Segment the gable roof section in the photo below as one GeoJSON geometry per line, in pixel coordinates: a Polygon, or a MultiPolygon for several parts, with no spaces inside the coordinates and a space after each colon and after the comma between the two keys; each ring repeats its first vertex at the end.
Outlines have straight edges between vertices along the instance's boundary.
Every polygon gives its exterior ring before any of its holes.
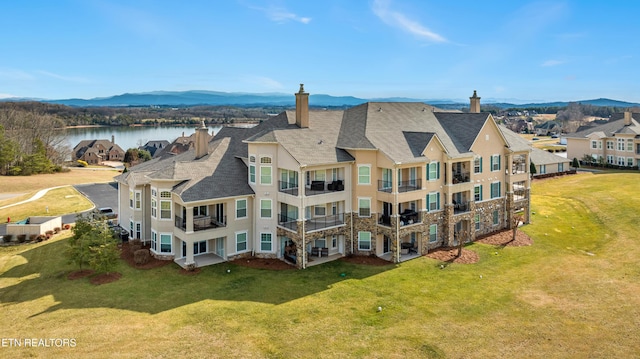
{"type": "Polygon", "coordinates": [[[403,131],[404,136],[405,140],[408,144],[414,157],[423,157],[423,153],[429,142],[435,137],[435,133],[423,132],[419,132],[403,131]]]}
{"type": "Polygon", "coordinates": [[[506,127],[502,125],[498,125],[498,126],[504,137],[511,151],[516,152],[529,151],[532,147],[527,140],[518,134],[510,130],[506,127]]]}
{"type": "Polygon", "coordinates": [[[443,113],[435,113],[436,117],[455,147],[458,153],[464,153],[471,152],[471,148],[475,140],[487,121],[489,117],[487,113],[457,113],[445,112],[443,113]]]}

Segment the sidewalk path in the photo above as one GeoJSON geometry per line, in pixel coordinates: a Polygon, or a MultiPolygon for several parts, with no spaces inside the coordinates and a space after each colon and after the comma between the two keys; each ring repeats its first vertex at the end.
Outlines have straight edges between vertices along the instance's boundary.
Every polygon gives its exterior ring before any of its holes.
{"type": "Polygon", "coordinates": [[[48,188],[38,191],[35,195],[28,199],[15,203],[0,207],[0,210],[14,206],[19,205],[33,201],[34,201],[41,198],[50,190],[70,186],[68,185],[63,185],[65,186],[60,186],[48,188]]]}

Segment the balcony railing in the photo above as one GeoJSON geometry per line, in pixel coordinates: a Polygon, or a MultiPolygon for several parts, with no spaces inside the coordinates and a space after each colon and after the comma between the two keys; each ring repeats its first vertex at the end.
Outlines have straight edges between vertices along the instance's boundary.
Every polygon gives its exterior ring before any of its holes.
{"type": "Polygon", "coordinates": [[[279,181],[278,183],[280,192],[296,196],[298,195],[298,183],[279,181]]]}
{"type": "Polygon", "coordinates": [[[283,214],[279,214],[278,217],[278,224],[281,226],[294,231],[297,231],[298,222],[297,218],[295,218],[289,217],[283,214]]]}
{"type": "Polygon", "coordinates": [[[468,172],[462,173],[463,172],[457,173],[459,172],[454,172],[453,175],[453,184],[463,183],[467,183],[470,182],[470,175],[468,172]]]}
{"type": "MultiPolygon", "coordinates": [[[[398,192],[406,192],[418,190],[422,189],[422,180],[419,178],[413,179],[407,181],[403,181],[399,182],[398,187],[398,192]]],[[[378,191],[390,193],[392,192],[392,181],[378,180],[378,191]]]]}
{"type": "MultiPolygon", "coordinates": [[[[227,223],[226,216],[219,218],[208,216],[197,216],[193,218],[193,230],[198,231],[217,228],[226,227],[227,223]]],[[[187,221],[183,218],[175,215],[175,227],[182,229],[184,231],[186,231],[186,227],[187,221]]]]}
{"type": "Polygon", "coordinates": [[[344,180],[335,180],[335,181],[328,183],[324,181],[312,181],[308,188],[305,188],[305,195],[309,196],[327,193],[339,191],[344,191],[344,180]]]}
{"type": "Polygon", "coordinates": [[[458,203],[454,201],[453,205],[454,209],[454,214],[458,214],[465,213],[470,211],[470,207],[469,202],[462,202],[458,203]]]}
{"type": "Polygon", "coordinates": [[[330,227],[332,227],[344,224],[344,213],[340,213],[338,214],[325,216],[323,217],[316,217],[309,219],[305,221],[305,231],[309,232],[310,231],[318,230],[330,227]]]}

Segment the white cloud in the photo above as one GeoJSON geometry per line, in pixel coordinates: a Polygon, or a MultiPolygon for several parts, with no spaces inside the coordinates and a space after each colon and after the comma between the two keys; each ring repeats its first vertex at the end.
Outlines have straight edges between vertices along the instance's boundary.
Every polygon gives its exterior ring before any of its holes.
{"type": "Polygon", "coordinates": [[[545,61],[540,65],[543,67],[548,67],[557,66],[565,63],[565,61],[564,61],[552,59],[545,61]]]}
{"type": "Polygon", "coordinates": [[[262,7],[250,6],[251,9],[257,10],[263,12],[270,20],[275,22],[282,23],[289,21],[296,21],[304,24],[308,24],[311,20],[311,17],[306,17],[300,16],[294,13],[289,11],[285,8],[273,5],[269,5],[268,7],[262,7]]]}
{"type": "Polygon", "coordinates": [[[400,12],[394,11],[389,8],[389,0],[375,0],[372,7],[373,12],[377,16],[386,24],[393,27],[396,27],[404,31],[429,41],[438,43],[447,42],[447,39],[440,35],[430,30],[418,22],[410,19],[400,12]]]}
{"type": "Polygon", "coordinates": [[[0,93],[0,99],[10,98],[17,97],[17,96],[10,94],[0,93]]]}

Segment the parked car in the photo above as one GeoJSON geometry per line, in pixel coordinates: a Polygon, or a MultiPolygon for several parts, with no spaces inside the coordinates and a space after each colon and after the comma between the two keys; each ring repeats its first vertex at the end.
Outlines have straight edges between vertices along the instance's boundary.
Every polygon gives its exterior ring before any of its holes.
{"type": "Polygon", "coordinates": [[[117,213],[115,213],[111,207],[104,207],[94,210],[94,218],[99,219],[103,219],[110,220],[117,219],[117,213]]]}

